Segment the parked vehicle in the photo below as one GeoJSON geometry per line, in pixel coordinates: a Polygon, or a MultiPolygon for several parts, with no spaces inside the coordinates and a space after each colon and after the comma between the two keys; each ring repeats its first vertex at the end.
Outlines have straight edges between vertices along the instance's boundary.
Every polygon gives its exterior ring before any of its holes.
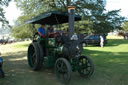
{"type": "Polygon", "coordinates": [[[16,41],[13,39],[8,39],[8,43],[12,43],[16,41]]]}
{"type": "MultiPolygon", "coordinates": [[[[99,34],[95,34],[93,35],[89,35],[84,38],[83,44],[84,46],[91,45],[98,45],[99,47],[100,43],[100,35],[99,34]]],[[[106,35],[102,35],[104,39],[104,46],[107,42],[106,35]]]]}
{"type": "Polygon", "coordinates": [[[3,39],[1,39],[0,42],[0,44],[5,44],[3,45],[7,44],[8,41],[3,39]]]}

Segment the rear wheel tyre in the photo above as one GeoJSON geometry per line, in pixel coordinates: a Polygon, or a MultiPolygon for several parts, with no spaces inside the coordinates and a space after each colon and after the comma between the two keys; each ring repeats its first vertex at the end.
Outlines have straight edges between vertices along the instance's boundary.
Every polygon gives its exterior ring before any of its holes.
{"type": "Polygon", "coordinates": [[[44,57],[41,57],[41,53],[38,45],[35,41],[33,44],[32,42],[29,46],[28,50],[28,54],[27,59],[28,57],[28,63],[30,67],[34,70],[40,70],[42,66],[42,61],[43,63],[42,59],[43,60],[42,58],[44,57]]]}
{"type": "Polygon", "coordinates": [[[72,70],[71,65],[67,59],[63,58],[59,58],[59,60],[58,58],[55,64],[55,70],[57,79],[63,83],[69,83],[69,82],[71,79],[72,70]]]}
{"type": "Polygon", "coordinates": [[[78,64],[79,68],[78,71],[81,76],[84,77],[89,77],[93,74],[94,70],[94,64],[92,60],[87,56],[80,56],[79,59],[79,66],[78,64]]]}
{"type": "Polygon", "coordinates": [[[0,69],[0,77],[3,78],[5,77],[5,75],[2,69],[0,69]]]}
{"type": "Polygon", "coordinates": [[[43,65],[44,55],[44,51],[42,46],[38,43],[39,50],[40,56],[40,64],[39,65],[41,66],[40,69],[43,65]]]}

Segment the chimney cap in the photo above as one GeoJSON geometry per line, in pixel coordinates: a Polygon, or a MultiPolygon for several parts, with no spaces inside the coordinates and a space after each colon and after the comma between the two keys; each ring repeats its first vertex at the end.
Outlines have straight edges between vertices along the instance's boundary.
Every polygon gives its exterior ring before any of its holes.
{"type": "Polygon", "coordinates": [[[75,9],[77,7],[73,6],[68,6],[68,9],[75,9]]]}

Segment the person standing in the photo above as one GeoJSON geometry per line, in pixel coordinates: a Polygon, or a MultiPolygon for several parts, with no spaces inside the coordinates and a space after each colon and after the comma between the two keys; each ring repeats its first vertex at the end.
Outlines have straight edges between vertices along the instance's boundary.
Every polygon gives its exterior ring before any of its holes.
{"type": "Polygon", "coordinates": [[[53,33],[54,32],[54,28],[51,24],[49,28],[48,26],[48,33],[53,33]]]}
{"type": "Polygon", "coordinates": [[[103,49],[104,45],[104,40],[103,36],[100,35],[100,45],[103,49]]]}
{"type": "Polygon", "coordinates": [[[48,36],[50,37],[54,37],[54,33],[55,35],[54,30],[54,28],[51,24],[49,28],[48,26],[48,36]]]}

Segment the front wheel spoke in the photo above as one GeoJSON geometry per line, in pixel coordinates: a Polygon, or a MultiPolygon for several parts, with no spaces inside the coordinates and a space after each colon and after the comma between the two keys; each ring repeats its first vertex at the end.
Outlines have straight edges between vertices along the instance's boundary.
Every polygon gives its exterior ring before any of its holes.
{"type": "Polygon", "coordinates": [[[63,73],[67,73],[68,72],[67,69],[63,69],[63,71],[62,69],[63,73]]]}
{"type": "Polygon", "coordinates": [[[89,67],[85,65],[82,65],[81,67],[82,69],[87,68],[89,67]]]}
{"type": "Polygon", "coordinates": [[[81,71],[80,72],[84,74],[88,74],[90,70],[91,65],[90,65],[89,61],[85,58],[83,58],[82,60],[81,58],[79,65],[81,69],[81,71]]]}
{"type": "Polygon", "coordinates": [[[84,69],[82,69],[81,72],[84,73],[84,69]]]}
{"type": "Polygon", "coordinates": [[[61,82],[65,83],[68,83],[70,81],[71,73],[72,72],[71,69],[70,63],[64,58],[59,58],[56,63],[55,65],[56,67],[56,73],[57,71],[56,75],[57,73],[57,77],[61,82]],[[68,66],[69,66],[69,67],[68,68],[68,66]]]}
{"type": "Polygon", "coordinates": [[[64,63],[62,61],[61,65],[61,69],[65,68],[64,67],[64,63]]]}
{"type": "Polygon", "coordinates": [[[86,68],[86,72],[89,73],[91,71],[87,69],[86,68]]]}
{"type": "Polygon", "coordinates": [[[89,58],[89,57],[84,56],[80,56],[79,63],[79,67],[78,72],[79,72],[81,76],[86,77],[90,77],[92,74],[94,70],[93,67],[94,69],[93,63],[89,58]]]}
{"type": "Polygon", "coordinates": [[[87,67],[82,68],[86,70],[86,72],[88,72],[90,71],[90,69],[91,68],[87,67]]]}
{"type": "Polygon", "coordinates": [[[83,73],[85,74],[88,74],[88,70],[86,69],[85,68],[83,73]]]}
{"type": "Polygon", "coordinates": [[[60,68],[57,68],[58,73],[59,72],[62,72],[60,68]]]}
{"type": "Polygon", "coordinates": [[[62,62],[60,68],[63,73],[67,72],[65,64],[62,62]]]}
{"type": "Polygon", "coordinates": [[[63,75],[63,79],[66,80],[67,79],[67,75],[69,74],[65,73],[63,75]]]}
{"type": "Polygon", "coordinates": [[[85,68],[81,68],[81,72],[83,72],[85,74],[90,72],[90,68],[84,67],[85,68]]]}
{"type": "Polygon", "coordinates": [[[59,64],[57,64],[57,71],[60,72],[61,72],[61,68],[59,64]]]}
{"type": "Polygon", "coordinates": [[[82,68],[87,68],[92,67],[86,64],[83,64],[78,66],[80,66],[80,68],[84,69],[82,68]]]}
{"type": "Polygon", "coordinates": [[[83,69],[83,73],[86,74],[86,69],[83,69]]]}

